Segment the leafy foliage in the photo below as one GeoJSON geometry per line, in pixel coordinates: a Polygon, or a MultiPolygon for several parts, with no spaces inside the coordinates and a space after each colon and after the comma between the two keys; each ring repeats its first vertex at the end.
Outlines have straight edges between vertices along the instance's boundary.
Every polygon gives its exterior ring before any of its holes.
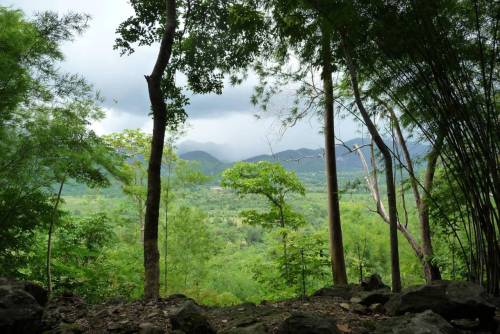
{"type": "Polygon", "coordinates": [[[270,206],[270,210],[265,213],[260,213],[254,210],[243,211],[241,214],[243,221],[251,225],[255,225],[259,224],[265,227],[274,227],[277,223],[281,227],[296,228],[304,224],[303,216],[293,211],[286,201],[287,197],[292,194],[296,193],[301,195],[305,195],[305,189],[295,174],[284,169],[280,164],[263,161],[254,163],[239,162],[222,174],[221,184],[223,187],[233,189],[239,196],[243,196],[253,194],[264,196],[267,200],[270,206]]]}
{"type": "Polygon", "coordinates": [[[263,213],[253,210],[245,210],[240,213],[243,222],[252,225],[259,225],[266,228],[278,228],[278,232],[281,236],[283,247],[283,255],[284,259],[283,274],[288,281],[290,277],[289,262],[289,257],[287,253],[288,243],[287,237],[290,229],[296,229],[305,224],[304,216],[294,211],[287,202],[288,196],[295,193],[305,196],[305,188],[294,173],[286,170],[280,164],[263,161],[255,163],[239,162],[223,173],[221,181],[221,186],[232,189],[240,196],[252,194],[262,196],[266,199],[270,207],[268,211],[263,213]]]}
{"type": "Polygon", "coordinates": [[[2,25],[1,44],[6,46],[6,53],[0,56],[0,63],[2,67],[2,88],[0,92],[1,109],[0,118],[0,199],[0,223],[2,230],[0,258],[3,274],[20,275],[13,265],[23,261],[35,229],[43,226],[54,217],[54,203],[56,195],[53,185],[66,178],[95,187],[109,185],[107,173],[121,175],[116,166],[122,159],[92,131],[88,129],[89,124],[103,116],[91,86],[77,76],[61,74],[57,71],[57,61],[62,59],[59,43],[69,40],[86,27],[86,16],[75,14],[59,17],[52,13],[41,14],[32,22],[25,20],[20,12],[0,7],[0,21],[2,25]]]}
{"type": "MultiPolygon", "coordinates": [[[[54,280],[54,290],[59,292],[70,290],[84,296],[91,301],[96,301],[100,299],[102,293],[112,293],[110,284],[111,280],[110,273],[106,267],[109,260],[107,250],[116,239],[110,219],[106,214],[100,214],[76,218],[66,214],[59,220],[56,237],[53,246],[53,255],[52,268],[54,280]]],[[[33,280],[45,282],[45,254],[46,236],[43,230],[37,234],[36,242],[30,248],[31,263],[25,270],[25,274],[33,280]]]]}

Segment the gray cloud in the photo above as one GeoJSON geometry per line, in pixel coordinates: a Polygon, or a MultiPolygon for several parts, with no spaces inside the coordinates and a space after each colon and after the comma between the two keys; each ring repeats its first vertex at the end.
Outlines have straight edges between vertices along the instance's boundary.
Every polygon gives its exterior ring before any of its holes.
{"type": "Polygon", "coordinates": [[[257,111],[250,102],[250,97],[253,91],[253,86],[248,83],[241,86],[234,87],[226,86],[222,95],[208,94],[210,95],[192,95],[190,98],[190,104],[187,109],[189,116],[196,118],[201,118],[220,117],[227,113],[239,112],[240,113],[253,113],[257,111]]]}
{"type": "Polygon", "coordinates": [[[29,17],[38,11],[52,10],[62,14],[72,11],[88,13],[92,17],[89,28],[83,35],[76,38],[74,42],[69,42],[63,45],[63,50],[66,59],[61,65],[61,70],[82,75],[99,90],[106,100],[103,106],[117,108],[122,111],[133,114],[147,114],[149,107],[146,85],[144,75],[150,72],[155,60],[155,48],[140,48],[133,55],[121,57],[118,51],[113,49],[114,42],[116,37],[115,30],[122,21],[133,13],[127,1],[123,0],[107,0],[103,1],[95,0],[84,1],[70,0],[36,1],[28,0],[0,0],[2,4],[10,5],[14,8],[21,8],[29,17]]]}
{"type": "MultiPolygon", "coordinates": [[[[57,0],[48,2],[27,0],[0,0],[4,4],[23,9],[27,15],[32,15],[35,11],[53,10],[62,14],[71,11],[85,12],[92,16],[89,29],[72,43],[67,43],[63,48],[67,59],[62,65],[63,70],[74,73],[80,73],[98,89],[105,98],[104,106],[110,108],[117,108],[124,112],[134,114],[147,114],[150,107],[144,75],[151,71],[156,55],[156,48],[139,48],[133,55],[120,57],[118,50],[113,50],[116,28],[124,19],[132,14],[127,1],[119,0],[109,0],[69,1],[57,0]]],[[[250,82],[246,82],[239,86],[233,87],[229,85],[225,87],[223,95],[210,94],[206,95],[189,95],[190,101],[187,111],[190,117],[197,118],[218,117],[225,114],[237,112],[252,113],[254,109],[250,102],[250,98],[255,80],[250,79],[250,82]]]]}
{"type": "MultiPolygon", "coordinates": [[[[151,126],[148,96],[144,75],[151,71],[156,55],[157,47],[139,48],[133,55],[121,57],[118,51],[113,50],[116,28],[126,18],[133,13],[127,0],[58,0],[44,1],[22,0],[0,0],[0,4],[22,9],[30,17],[35,11],[52,10],[62,14],[72,11],[88,13],[92,16],[89,29],[74,41],[62,46],[67,60],[61,64],[61,69],[68,72],[81,74],[99,90],[106,99],[103,106],[109,111],[107,119],[94,126],[101,134],[126,128],[141,128],[149,130],[151,126]]],[[[222,95],[200,95],[190,96],[191,102],[187,109],[192,125],[187,134],[187,139],[233,144],[242,156],[250,154],[267,152],[267,142],[270,135],[277,149],[322,146],[322,140],[318,132],[321,126],[316,120],[311,124],[305,121],[286,133],[282,138],[279,134],[279,122],[271,118],[272,112],[261,121],[255,121],[251,115],[258,111],[249,103],[255,81],[254,77],[246,82],[236,87],[227,86],[222,95]]],[[[355,136],[355,127],[352,121],[339,121],[336,127],[340,138],[348,139],[355,136]]],[[[285,108],[287,103],[293,97],[284,95],[278,99],[274,109],[285,108]]]]}

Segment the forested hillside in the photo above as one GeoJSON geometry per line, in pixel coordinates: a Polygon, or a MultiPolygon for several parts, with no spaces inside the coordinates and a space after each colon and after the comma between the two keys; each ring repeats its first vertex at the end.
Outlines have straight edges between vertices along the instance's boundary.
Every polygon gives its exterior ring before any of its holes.
{"type": "Polygon", "coordinates": [[[82,65],[75,72],[67,71],[66,50],[92,28],[92,17],[84,12],[22,11],[26,3],[12,0],[0,4],[0,333],[188,333],[498,333],[500,329],[500,129],[498,29],[500,3],[492,1],[448,0],[425,1],[231,0],[134,0],[116,5],[128,12],[119,25],[109,26],[115,43],[87,43],[77,52],[68,52],[70,63],[82,65]],[[101,51],[108,71],[99,74],[125,101],[103,95],[99,86],[86,78],[95,65],[80,56],[101,51]],[[132,62],[126,76],[110,79],[117,62],[105,61],[109,51],[126,64],[135,56],[147,57],[148,72],[136,77],[132,62]],[[272,124],[279,138],[274,142],[248,119],[252,112],[252,122],[272,124]],[[252,104],[252,111],[245,110],[235,87],[252,87],[245,99],[252,104]],[[198,143],[191,138],[230,137],[230,144],[198,143]],[[142,92],[130,88],[128,80],[141,82],[142,92]],[[273,150],[275,143],[290,149],[273,150]]]}

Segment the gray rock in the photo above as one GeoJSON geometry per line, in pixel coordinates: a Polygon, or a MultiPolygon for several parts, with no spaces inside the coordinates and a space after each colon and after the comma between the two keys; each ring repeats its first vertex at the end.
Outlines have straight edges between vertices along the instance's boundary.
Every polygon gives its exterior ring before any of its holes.
{"type": "Polygon", "coordinates": [[[245,327],[250,326],[254,324],[259,321],[255,318],[251,317],[246,317],[242,318],[236,319],[230,323],[231,327],[245,327]]]}
{"type": "Polygon", "coordinates": [[[139,334],[164,334],[166,331],[163,329],[150,323],[141,323],[139,326],[139,334]]]}
{"type": "Polygon", "coordinates": [[[480,323],[479,319],[454,319],[449,322],[453,325],[453,326],[460,329],[469,330],[475,330],[479,329],[480,325],[480,323]]]}
{"type": "Polygon", "coordinates": [[[33,296],[38,303],[42,307],[46,305],[48,300],[48,293],[46,289],[39,285],[35,283],[27,281],[21,281],[10,279],[4,278],[0,278],[0,286],[9,286],[26,291],[28,293],[33,296]]]}
{"type": "Polygon", "coordinates": [[[359,303],[363,305],[369,306],[369,305],[377,303],[381,304],[385,304],[392,296],[393,295],[391,291],[387,289],[379,289],[377,290],[367,291],[363,291],[359,293],[359,297],[360,299],[359,303]]]}
{"type": "Polygon", "coordinates": [[[106,300],[107,304],[112,305],[122,305],[127,303],[127,301],[124,297],[116,296],[114,297],[112,297],[106,300]]]}
{"type": "Polygon", "coordinates": [[[186,295],[178,293],[177,294],[173,294],[166,297],[165,300],[169,300],[182,299],[190,299],[192,298],[188,298],[186,295]]]}
{"type": "Polygon", "coordinates": [[[264,323],[260,322],[255,323],[244,326],[232,328],[228,330],[221,332],[224,334],[266,334],[268,333],[268,329],[266,325],[264,323]]]}
{"type": "Polygon", "coordinates": [[[215,334],[216,332],[212,327],[204,314],[203,309],[190,300],[187,300],[170,318],[173,330],[179,330],[184,332],[187,334],[215,334]]]}
{"type": "Polygon", "coordinates": [[[48,332],[51,334],[80,334],[84,332],[80,325],[72,323],[61,323],[55,328],[48,332]]]}
{"type": "Polygon", "coordinates": [[[352,303],[360,303],[362,299],[358,296],[355,296],[351,298],[350,301],[352,303]]]}
{"type": "Polygon", "coordinates": [[[41,306],[34,297],[33,295],[24,290],[24,285],[13,281],[3,280],[0,286],[0,333],[5,334],[35,334],[41,332],[41,321],[43,310],[41,306]]]}
{"type": "Polygon", "coordinates": [[[460,332],[452,326],[441,316],[429,310],[416,314],[408,314],[403,316],[391,318],[381,321],[377,324],[374,333],[379,334],[458,334],[460,332]]]}
{"type": "Polygon", "coordinates": [[[336,297],[348,300],[352,298],[356,291],[354,287],[350,285],[345,285],[347,286],[338,286],[328,287],[322,288],[313,293],[313,296],[321,296],[336,297]]]}
{"type": "Polygon", "coordinates": [[[413,287],[393,296],[385,305],[385,307],[389,315],[401,315],[407,312],[416,313],[429,309],[449,320],[466,318],[473,319],[478,318],[487,321],[493,318],[495,311],[495,307],[487,301],[485,291],[479,286],[469,282],[443,281],[439,281],[432,284],[413,287]]]}
{"type": "Polygon", "coordinates": [[[335,318],[327,316],[323,316],[314,314],[298,313],[293,314],[282,323],[278,330],[277,334],[337,334],[341,332],[337,328],[335,318]]]}
{"type": "Polygon", "coordinates": [[[130,334],[134,333],[135,334],[139,332],[139,329],[136,324],[128,322],[120,321],[116,321],[118,322],[111,322],[107,324],[106,328],[107,332],[110,332],[118,334],[130,334]]]}
{"type": "Polygon", "coordinates": [[[361,283],[361,286],[362,290],[366,291],[370,291],[382,289],[389,289],[389,286],[385,285],[382,280],[380,275],[375,273],[370,276],[363,279],[361,283]]]}
{"type": "Polygon", "coordinates": [[[366,306],[361,304],[356,303],[352,303],[351,306],[353,312],[359,314],[364,314],[368,313],[368,310],[366,306]]]}
{"type": "Polygon", "coordinates": [[[339,306],[343,309],[347,311],[350,311],[351,309],[351,304],[347,303],[340,303],[339,306]]]}
{"type": "MultiPolygon", "coordinates": [[[[62,323],[69,323],[67,324],[75,323],[77,320],[85,317],[88,311],[87,306],[83,300],[76,295],[67,293],[51,299],[48,303],[43,313],[42,320],[43,327],[49,329],[55,328],[62,323]]],[[[111,314],[100,314],[100,317],[107,317],[111,314]]]]}
{"type": "Polygon", "coordinates": [[[255,304],[251,302],[247,302],[237,305],[237,310],[240,311],[245,311],[252,310],[256,308],[256,304],[255,304]]]}
{"type": "Polygon", "coordinates": [[[367,310],[366,306],[356,303],[340,303],[339,306],[345,310],[359,314],[366,314],[368,310],[367,310]]]}
{"type": "Polygon", "coordinates": [[[379,303],[374,303],[369,306],[370,311],[374,312],[372,313],[384,314],[385,312],[385,308],[383,304],[379,303]]]}
{"type": "Polygon", "coordinates": [[[39,285],[32,282],[23,282],[23,289],[34,297],[35,299],[42,307],[46,305],[48,301],[48,293],[46,289],[39,285]]]}
{"type": "Polygon", "coordinates": [[[500,309],[500,296],[490,296],[489,295],[488,300],[491,304],[496,305],[494,306],[498,309],[500,309]]]}

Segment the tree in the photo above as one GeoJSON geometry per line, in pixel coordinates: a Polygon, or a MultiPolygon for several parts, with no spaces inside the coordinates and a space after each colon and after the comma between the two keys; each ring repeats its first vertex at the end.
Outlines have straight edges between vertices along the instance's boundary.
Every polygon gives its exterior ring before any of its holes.
{"type": "Polygon", "coordinates": [[[352,88],[355,103],[363,121],[384,159],[387,190],[387,198],[389,207],[391,260],[392,276],[392,287],[393,291],[400,291],[401,285],[397,231],[397,211],[395,185],[394,183],[392,157],[389,149],[386,145],[371,118],[370,114],[366,108],[360,92],[358,73],[358,67],[354,54],[354,49],[363,39],[363,28],[366,21],[360,20],[356,13],[356,4],[345,2],[333,3],[320,0],[308,0],[307,4],[317,11],[320,16],[329,23],[332,30],[335,34],[336,40],[336,53],[338,63],[343,62],[352,88]]]}
{"type": "MultiPolygon", "coordinates": [[[[357,15],[360,4],[344,3],[340,2],[335,9],[330,8],[322,1],[309,1],[319,12],[323,17],[333,24],[331,29],[337,29],[336,33],[339,39],[339,47],[337,53],[339,59],[344,60],[350,85],[341,86],[344,90],[353,84],[352,77],[356,75],[359,96],[364,95],[362,100],[356,97],[355,88],[339,93],[343,101],[341,105],[350,113],[354,113],[352,104],[356,105],[362,116],[362,121],[368,128],[373,140],[382,154],[385,164],[390,169],[394,169],[389,159],[390,154],[403,165],[402,161],[399,156],[388,147],[383,140],[379,130],[374,122],[368,117],[385,119],[396,130],[390,134],[395,142],[397,141],[403,153],[405,163],[404,167],[410,175],[410,180],[418,211],[422,241],[422,247],[416,247],[413,237],[408,234],[408,230],[398,223],[396,224],[407,238],[424,265],[424,273],[427,280],[440,279],[439,269],[431,263],[432,253],[428,215],[425,202],[421,198],[417,179],[401,128],[401,123],[394,110],[395,104],[380,87],[372,87],[363,91],[362,87],[370,86],[370,78],[368,73],[361,75],[356,62],[365,62],[370,58],[371,51],[363,51],[367,57],[358,56],[363,53],[359,51],[366,35],[366,31],[358,28],[370,25],[365,19],[357,15]],[[356,21],[356,27],[346,28],[356,21]],[[370,110],[369,114],[361,110],[367,110],[367,105],[370,110]],[[353,58],[354,53],[358,59],[353,58]]],[[[426,176],[428,183],[423,191],[425,196],[430,192],[425,191],[432,188],[432,176],[434,172],[436,153],[432,153],[430,158],[426,176]]],[[[381,216],[390,224],[391,218],[390,209],[388,215],[381,204],[377,186],[374,188],[378,211],[384,211],[381,216]]],[[[388,203],[394,208],[396,204],[396,197],[390,194],[396,194],[395,185],[393,189],[389,189],[388,196],[395,198],[388,203]]],[[[434,147],[439,153],[441,146],[438,140],[434,147]]],[[[392,214],[394,226],[394,218],[399,219],[396,215],[392,214]]],[[[376,186],[376,179],[370,183],[376,186]]],[[[401,197],[404,205],[405,197],[401,197]]],[[[388,176],[386,167],[386,181],[388,176]]],[[[391,228],[394,234],[394,227],[391,228]]]]}
{"type": "Polygon", "coordinates": [[[325,164],[328,198],[328,216],[331,260],[333,280],[335,284],[347,284],[339,202],[339,194],[336,165],[333,83],[332,75],[335,69],[332,59],[332,29],[328,21],[322,18],[299,1],[272,1],[263,6],[271,13],[267,36],[268,40],[261,54],[262,60],[256,67],[257,72],[260,76],[261,81],[253,98],[253,102],[260,105],[266,111],[271,97],[280,93],[287,86],[298,86],[295,91],[296,97],[288,113],[282,117],[283,127],[293,126],[301,119],[310,114],[318,114],[323,120],[323,129],[325,145],[325,164]],[[317,70],[321,71],[322,89],[315,84],[315,74],[317,70]],[[300,65],[295,69],[289,64],[299,59],[300,65]],[[274,61],[269,65],[269,58],[274,61]],[[275,83],[270,84],[269,79],[275,83]]]}
{"type": "Polygon", "coordinates": [[[324,23],[322,29],[322,59],[323,57],[322,73],[325,109],[324,114],[325,120],[324,124],[325,142],[326,175],[327,179],[328,201],[330,241],[330,252],[332,255],[332,271],[335,284],[347,284],[347,278],[343,246],[339,200],[339,193],[337,176],[334,121],[333,89],[332,74],[331,43],[330,27],[324,23]]]}
{"type": "MultiPolygon", "coordinates": [[[[189,101],[174,81],[176,72],[183,72],[187,78],[187,88],[194,93],[221,93],[224,85],[224,74],[237,72],[246,69],[253,60],[253,55],[260,45],[260,36],[256,34],[245,35],[240,27],[250,27],[255,30],[262,25],[263,19],[254,9],[254,5],[243,5],[236,1],[197,1],[155,0],[151,1],[135,0],[131,2],[136,14],[122,23],[118,29],[119,36],[114,47],[121,49],[123,54],[134,52],[133,44],[150,45],[160,41],[158,56],[152,73],[146,77],[153,116],[153,131],[148,171],[148,187],[145,217],[144,261],[145,271],[145,285],[144,298],[155,299],[159,296],[159,277],[158,224],[161,189],[161,163],[167,126],[174,129],[187,117],[183,109],[189,101]],[[181,29],[176,31],[178,21],[181,29]]],[[[242,80],[234,76],[231,83],[236,83],[242,80]]]]}
{"type": "MultiPolygon", "coordinates": [[[[428,283],[434,280],[441,280],[440,268],[432,262],[433,255],[430,225],[430,221],[429,202],[431,198],[434,177],[443,143],[443,138],[441,134],[438,134],[439,137],[433,145],[430,151],[427,155],[427,163],[422,187],[422,191],[420,191],[419,183],[414,166],[415,165],[408,148],[399,119],[394,110],[384,103],[384,106],[389,114],[390,121],[395,130],[395,138],[403,154],[406,169],[409,175],[410,183],[413,193],[417,210],[420,225],[421,239],[421,254],[420,258],[423,263],[424,271],[424,275],[428,283]]],[[[402,198],[403,202],[406,199],[402,198]]]]}
{"type": "Polygon", "coordinates": [[[467,1],[459,2],[442,0],[432,3],[419,2],[408,6],[387,6],[383,8],[378,4],[366,12],[367,19],[380,18],[377,23],[368,31],[370,39],[374,41],[372,53],[375,57],[368,68],[372,73],[372,84],[382,89],[432,144],[443,142],[440,157],[450,181],[455,190],[451,194],[455,197],[458,209],[462,214],[464,225],[470,224],[476,227],[469,237],[475,244],[469,267],[471,280],[485,283],[490,292],[497,293],[500,289],[500,265],[498,241],[500,190],[500,178],[497,166],[499,161],[498,108],[496,89],[498,85],[498,47],[498,4],[490,1],[467,1]],[[462,195],[466,198],[467,205],[461,208],[460,204],[462,195]],[[416,23],[408,26],[409,20],[416,23]],[[401,42],[393,44],[394,39],[401,42]]]}
{"type": "Polygon", "coordinates": [[[341,31],[341,40],[342,48],[345,54],[346,65],[350,78],[356,104],[366,126],[379,150],[383,155],[385,167],[385,176],[387,191],[387,199],[389,207],[390,235],[391,260],[392,278],[392,290],[396,292],[401,291],[401,283],[399,261],[399,255],[397,233],[397,214],[396,193],[393,172],[392,156],[389,149],[384,142],[363,103],[359,88],[357,69],[353,59],[347,39],[344,34],[346,33],[341,31]]]}
{"type": "MultiPolygon", "coordinates": [[[[397,227],[408,242],[418,259],[422,262],[424,275],[427,282],[441,279],[440,271],[436,264],[432,262],[433,255],[430,234],[429,211],[428,207],[430,203],[428,203],[433,184],[433,177],[436,167],[437,154],[436,149],[432,149],[428,156],[428,161],[423,185],[425,194],[423,198],[419,194],[414,194],[421,234],[426,236],[422,236],[420,244],[410,230],[406,216],[402,222],[398,216],[398,222],[397,227]]],[[[373,142],[370,145],[370,153],[371,171],[362,150],[360,146],[355,145],[354,150],[359,156],[365,171],[365,178],[372,197],[376,205],[376,211],[385,223],[390,224],[390,220],[380,195],[380,190],[377,172],[377,162],[373,142]]],[[[416,175],[412,172],[409,177],[413,187],[418,186],[419,181],[416,175]]],[[[403,186],[401,192],[403,207],[406,200],[404,196],[406,190],[403,186]]],[[[413,159],[410,157],[410,163],[413,164],[413,159]]],[[[408,151],[408,147],[404,150],[408,151]]],[[[405,182],[402,178],[401,182],[405,182]]]]}
{"type": "MultiPolygon", "coordinates": [[[[451,182],[456,186],[455,195],[458,209],[461,194],[466,196],[467,204],[462,213],[463,221],[476,227],[469,236],[476,244],[475,256],[470,260],[471,280],[484,282],[491,292],[497,293],[500,288],[500,266],[498,244],[499,198],[498,149],[498,109],[495,90],[498,84],[498,72],[495,67],[498,57],[498,4],[490,1],[454,1],[416,2],[406,1],[397,3],[353,1],[330,3],[323,1],[308,0],[310,4],[337,26],[338,40],[341,44],[339,58],[345,61],[353,88],[367,77],[366,85],[377,90],[379,94],[391,100],[428,141],[434,144],[444,140],[440,155],[451,182]]],[[[363,101],[356,97],[359,110],[363,101]]]]}
{"type": "MultiPolygon", "coordinates": [[[[117,239],[114,230],[115,226],[110,217],[103,213],[80,217],[75,217],[67,213],[61,213],[58,218],[58,233],[53,239],[52,264],[53,290],[59,292],[70,290],[86,298],[86,300],[97,301],[106,296],[116,293],[110,283],[112,271],[107,268],[109,259],[107,251],[117,239]]],[[[40,231],[30,249],[33,258],[26,267],[30,273],[29,280],[42,281],[46,280],[45,255],[45,247],[46,235],[45,231],[40,231]]]]}
{"type": "Polygon", "coordinates": [[[139,129],[133,130],[127,129],[122,132],[104,136],[105,141],[121,154],[125,156],[128,161],[124,164],[123,168],[127,171],[128,176],[122,186],[123,191],[132,198],[135,203],[137,209],[137,213],[140,229],[140,241],[144,242],[144,213],[146,197],[146,179],[147,175],[146,170],[147,158],[149,155],[149,144],[151,141],[151,136],[146,134],[139,129]]]}
{"type": "Polygon", "coordinates": [[[60,73],[57,69],[57,62],[63,58],[60,48],[62,42],[72,39],[76,33],[82,32],[87,23],[87,16],[76,14],[60,17],[51,12],[39,14],[32,23],[23,18],[20,12],[0,7],[0,23],[9,25],[2,28],[1,43],[6,46],[6,53],[0,57],[2,72],[7,84],[2,86],[0,100],[7,101],[2,107],[0,123],[0,151],[1,221],[3,231],[1,260],[5,263],[16,261],[12,258],[22,258],[22,248],[28,247],[36,227],[48,224],[48,238],[46,258],[46,275],[49,292],[51,288],[50,264],[52,231],[58,215],[58,208],[64,182],[70,179],[93,186],[108,184],[106,173],[119,174],[115,166],[120,158],[96,136],[94,132],[88,129],[90,122],[100,119],[103,115],[91,86],[78,76],[60,73]]]}
{"type": "Polygon", "coordinates": [[[289,237],[289,242],[288,259],[280,258],[281,261],[288,261],[289,271],[289,276],[288,283],[294,285],[301,296],[305,297],[308,294],[324,286],[325,281],[329,280],[331,265],[328,255],[328,240],[323,230],[315,231],[307,231],[299,231],[291,233],[289,237]]]}
{"type": "MultiPolygon", "coordinates": [[[[51,141],[54,141],[52,148],[52,155],[48,159],[51,164],[54,180],[60,183],[54,204],[48,232],[47,253],[47,286],[50,293],[52,288],[50,267],[51,255],[51,244],[53,228],[57,218],[57,211],[64,185],[67,180],[74,180],[92,187],[108,186],[110,183],[108,179],[109,175],[121,177],[123,175],[119,167],[122,163],[122,158],[112,148],[108,146],[88,128],[88,119],[92,119],[93,115],[100,114],[99,108],[91,100],[84,103],[76,102],[70,103],[66,106],[60,106],[53,111],[45,110],[44,118],[48,117],[44,135],[52,134],[51,141]]],[[[39,123],[43,124],[39,118],[39,123]]]]}
{"type": "Polygon", "coordinates": [[[180,205],[179,207],[172,210],[170,222],[170,237],[169,241],[171,249],[177,251],[168,253],[168,263],[171,268],[169,278],[171,291],[181,291],[185,293],[198,293],[201,284],[207,273],[209,260],[217,250],[217,246],[212,232],[207,223],[207,215],[200,210],[195,208],[180,205]]]}
{"type": "Polygon", "coordinates": [[[252,225],[260,225],[267,228],[279,227],[282,238],[284,259],[285,278],[289,279],[287,248],[287,239],[288,229],[295,229],[304,224],[305,220],[301,214],[294,211],[287,202],[287,197],[291,194],[305,195],[305,188],[294,173],[286,171],[280,164],[263,161],[254,163],[239,162],[229,169],[225,170],[222,175],[221,186],[234,190],[240,196],[245,196],[250,194],[254,194],[262,196],[266,199],[270,207],[268,211],[263,213],[255,210],[245,210],[240,213],[244,223],[252,225]]]}
{"type": "MultiPolygon", "coordinates": [[[[151,136],[139,130],[131,130],[127,129],[122,132],[105,136],[105,140],[116,150],[126,157],[126,161],[123,168],[126,170],[129,177],[123,180],[122,187],[123,191],[132,198],[135,203],[136,210],[141,230],[141,242],[143,241],[144,231],[144,212],[146,196],[146,166],[148,162],[149,150],[149,145],[151,141],[151,136]]],[[[206,182],[207,177],[200,172],[193,163],[179,159],[174,150],[174,143],[177,139],[179,135],[178,131],[168,131],[166,135],[167,137],[162,156],[162,167],[164,171],[161,179],[162,185],[162,204],[165,211],[164,230],[164,277],[163,282],[165,290],[167,289],[168,225],[171,207],[176,197],[182,198],[188,189],[198,184],[206,182]]]]}
{"type": "Polygon", "coordinates": [[[165,130],[167,125],[167,106],[164,100],[165,93],[162,89],[162,78],[169,62],[174,41],[177,19],[175,0],[166,0],[166,22],[156,63],[151,74],[146,77],[153,116],[153,131],[148,169],[148,183],[145,216],[144,247],[144,256],[145,278],[144,297],[147,299],[154,299],[158,298],[159,290],[159,276],[160,272],[159,263],[159,253],[157,244],[159,211],[161,191],[161,162],[164,145],[165,130]]]}
{"type": "Polygon", "coordinates": [[[88,93],[87,86],[81,87],[81,78],[75,75],[62,74],[58,71],[56,63],[64,58],[60,48],[61,42],[70,41],[87,28],[88,15],[75,13],[59,17],[55,12],[42,12],[38,14],[31,20],[27,20],[21,11],[0,6],[0,25],[2,29],[0,36],[2,47],[2,53],[0,57],[0,81],[2,85],[0,89],[0,124],[4,125],[15,120],[16,114],[20,105],[38,104],[49,101],[56,96],[67,98],[88,93]]]}
{"type": "Polygon", "coordinates": [[[186,191],[193,188],[194,186],[202,184],[208,181],[208,177],[197,168],[196,163],[184,160],[178,158],[174,151],[173,141],[175,136],[169,138],[163,158],[163,164],[166,168],[166,174],[162,179],[162,197],[165,214],[164,229],[164,288],[167,292],[168,274],[168,251],[169,223],[170,209],[175,200],[184,197],[186,191]]]}

